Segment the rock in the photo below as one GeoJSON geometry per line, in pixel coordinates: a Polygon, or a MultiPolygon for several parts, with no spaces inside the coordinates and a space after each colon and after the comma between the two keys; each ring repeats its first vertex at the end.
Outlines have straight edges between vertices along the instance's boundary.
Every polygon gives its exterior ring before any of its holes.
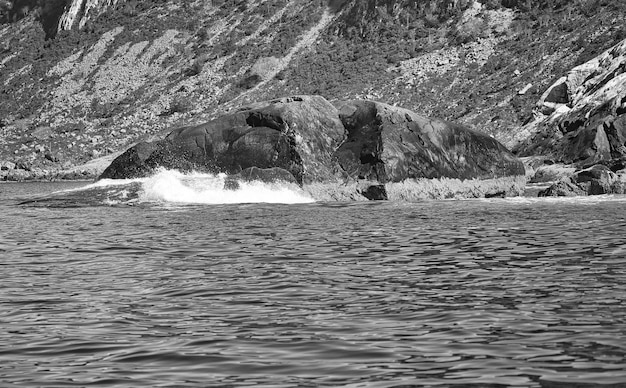
{"type": "Polygon", "coordinates": [[[533,86],[532,83],[529,83],[523,88],[518,91],[519,96],[520,95],[525,95],[532,87],[533,86]]]}
{"type": "Polygon", "coordinates": [[[286,98],[254,104],[206,123],[174,130],[162,140],[150,143],[139,143],[113,161],[100,178],[129,178],[149,175],[157,166],[186,171],[194,170],[217,173],[237,174],[249,167],[268,168],[279,167],[291,173],[299,184],[330,179],[339,176],[332,161],[333,152],[345,138],[345,132],[335,107],[319,95],[286,98]]]}
{"type": "Polygon", "coordinates": [[[561,83],[556,83],[551,86],[542,97],[542,101],[546,102],[558,104],[567,104],[569,101],[568,90],[565,76],[560,79],[561,83]]]}
{"type": "Polygon", "coordinates": [[[255,167],[251,167],[244,170],[238,175],[241,180],[249,182],[252,181],[259,181],[267,183],[285,182],[288,183],[297,183],[295,177],[289,172],[281,168],[276,167],[263,169],[255,167]]]}
{"type": "Polygon", "coordinates": [[[575,68],[548,88],[539,101],[535,112],[535,120],[524,126],[519,132],[520,136],[528,136],[527,140],[520,143],[512,148],[521,156],[544,155],[566,164],[575,164],[581,167],[587,166],[614,158],[620,158],[626,155],[626,39],[590,61],[575,68]]]}
{"type": "Polygon", "coordinates": [[[297,184],[295,177],[290,172],[278,167],[262,169],[255,167],[249,167],[238,174],[230,176],[225,180],[224,189],[235,190],[240,187],[239,181],[247,182],[258,181],[271,184],[278,183],[297,184]]]}
{"type": "Polygon", "coordinates": [[[32,163],[26,160],[21,159],[23,160],[18,160],[16,163],[15,169],[17,169],[27,171],[31,171],[32,167],[32,163]]]}
{"type": "Polygon", "coordinates": [[[175,129],[162,140],[137,144],[118,157],[105,170],[99,178],[131,178],[149,175],[158,167],[188,171],[197,171],[229,174],[225,188],[236,189],[239,181],[253,180],[294,182],[303,187],[320,187],[319,184],[343,185],[341,197],[346,198],[389,199],[387,189],[390,184],[425,178],[446,178],[463,180],[492,179],[513,176],[524,176],[524,165],[502,145],[490,136],[466,128],[459,125],[426,118],[408,110],[377,102],[358,100],[331,104],[320,96],[297,96],[252,104],[203,124],[175,129]]]}
{"type": "Polygon", "coordinates": [[[572,196],[580,196],[587,195],[587,192],[572,181],[571,178],[565,178],[549,186],[547,189],[543,190],[538,193],[538,197],[559,196],[571,197],[572,196]]]}
{"type": "Polygon", "coordinates": [[[602,165],[596,165],[579,171],[574,174],[555,183],[543,191],[539,192],[538,196],[542,197],[547,196],[566,196],[589,195],[614,194],[623,194],[624,190],[623,184],[617,175],[606,166],[602,165]]]}
{"type": "Polygon", "coordinates": [[[64,10],[63,14],[62,14],[58,23],[58,30],[69,30],[77,26],[80,28],[84,27],[84,26],[91,17],[94,17],[106,11],[108,7],[114,6],[118,0],[71,0],[64,10]]]}
{"type": "Polygon", "coordinates": [[[8,161],[0,161],[0,170],[4,171],[8,170],[12,170],[16,168],[16,164],[12,162],[8,161]]]}
{"type": "Polygon", "coordinates": [[[30,172],[22,169],[12,169],[14,170],[9,170],[7,174],[5,175],[4,179],[8,181],[14,181],[18,182],[26,180],[28,180],[30,176],[30,172]]]}
{"type": "Polygon", "coordinates": [[[348,132],[346,141],[340,146],[335,154],[343,170],[353,178],[369,180],[382,183],[403,181],[407,179],[426,178],[488,179],[509,176],[524,175],[524,168],[522,162],[510,153],[504,146],[489,136],[458,125],[438,120],[432,120],[405,109],[371,101],[352,101],[340,104],[340,117],[348,132]]]}
{"type": "Polygon", "coordinates": [[[595,165],[591,167],[583,170],[574,175],[574,182],[582,186],[587,188],[587,194],[592,195],[609,194],[613,193],[612,187],[614,183],[618,181],[617,175],[604,165],[595,165]]]}
{"type": "Polygon", "coordinates": [[[31,135],[34,138],[40,141],[44,141],[49,139],[54,135],[54,131],[51,127],[43,126],[44,127],[39,127],[34,130],[31,135]]]}
{"type": "Polygon", "coordinates": [[[60,159],[57,154],[52,153],[50,152],[46,152],[44,155],[45,159],[46,159],[52,162],[56,163],[60,161],[60,159]]]}

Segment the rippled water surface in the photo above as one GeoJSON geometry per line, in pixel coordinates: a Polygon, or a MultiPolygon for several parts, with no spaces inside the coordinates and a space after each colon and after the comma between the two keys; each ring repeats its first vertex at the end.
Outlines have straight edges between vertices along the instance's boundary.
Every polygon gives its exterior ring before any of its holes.
{"type": "Polygon", "coordinates": [[[550,200],[529,198],[408,203],[184,204],[161,201],[110,202],[94,191],[74,191],[51,200],[47,193],[86,184],[0,184],[0,387],[92,386],[149,387],[296,387],[397,387],[420,386],[461,387],[626,387],[626,199],[618,197],[550,200]],[[39,193],[49,200],[19,204],[39,193]]]}

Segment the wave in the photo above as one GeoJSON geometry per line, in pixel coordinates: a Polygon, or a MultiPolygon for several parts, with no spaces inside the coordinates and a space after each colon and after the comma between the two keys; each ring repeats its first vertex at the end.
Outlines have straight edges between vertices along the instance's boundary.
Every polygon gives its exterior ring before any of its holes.
{"type": "Polygon", "coordinates": [[[316,202],[309,195],[305,194],[299,186],[293,183],[281,182],[268,183],[257,181],[238,181],[236,185],[228,185],[228,176],[224,174],[214,174],[194,172],[184,173],[174,170],[159,169],[154,175],[146,178],[128,179],[105,179],[80,187],[57,192],[41,197],[31,198],[20,203],[24,205],[66,207],[109,205],[168,204],[229,204],[252,203],[279,203],[284,204],[307,203],[316,202]]]}
{"type": "Polygon", "coordinates": [[[156,202],[202,204],[266,203],[282,203],[286,204],[315,202],[295,184],[284,182],[267,183],[258,181],[239,181],[235,189],[227,188],[227,174],[209,174],[194,172],[185,174],[172,170],[162,170],[153,176],[142,181],[142,190],[138,199],[142,202],[156,202]]]}

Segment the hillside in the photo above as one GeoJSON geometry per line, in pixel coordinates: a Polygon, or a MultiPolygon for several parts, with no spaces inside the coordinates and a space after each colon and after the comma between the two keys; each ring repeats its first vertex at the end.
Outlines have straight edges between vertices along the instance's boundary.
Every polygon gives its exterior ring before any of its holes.
{"type": "Polygon", "coordinates": [[[289,0],[207,1],[137,0],[2,0],[0,8],[0,163],[21,166],[25,170],[52,171],[71,168],[92,159],[121,151],[138,140],[153,137],[174,126],[204,121],[244,103],[295,94],[318,94],[330,99],[367,98],[401,106],[425,115],[455,121],[488,133],[512,149],[531,136],[519,136],[521,126],[533,119],[533,108],[545,90],[564,74],[626,38],[626,3],[606,0],[490,0],[482,4],[467,0],[408,1],[404,0],[289,0]]]}

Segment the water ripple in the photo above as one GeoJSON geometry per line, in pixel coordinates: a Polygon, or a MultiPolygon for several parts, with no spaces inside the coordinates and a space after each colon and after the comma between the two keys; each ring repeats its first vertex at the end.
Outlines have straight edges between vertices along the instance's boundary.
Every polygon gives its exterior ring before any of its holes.
{"type": "Polygon", "coordinates": [[[4,206],[0,240],[2,281],[0,285],[0,351],[1,385],[31,387],[62,386],[169,386],[173,387],[282,386],[404,387],[409,386],[466,387],[518,386],[523,387],[626,387],[626,253],[623,231],[626,226],[626,211],[619,201],[610,198],[593,202],[495,200],[410,203],[265,205],[78,207],[69,212],[64,208],[4,206]]]}

